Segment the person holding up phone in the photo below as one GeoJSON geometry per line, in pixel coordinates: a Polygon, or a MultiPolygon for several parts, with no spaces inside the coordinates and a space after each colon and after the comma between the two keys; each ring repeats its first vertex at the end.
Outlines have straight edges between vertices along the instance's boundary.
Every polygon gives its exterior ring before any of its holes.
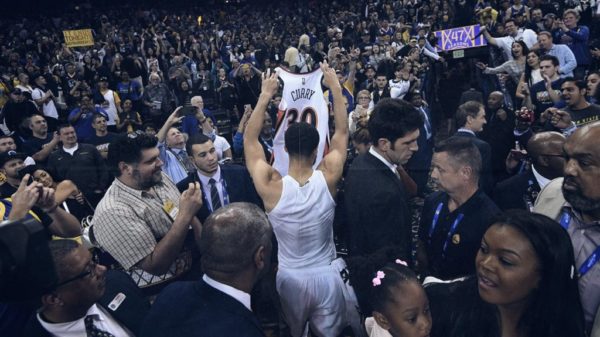
{"type": "Polygon", "coordinates": [[[169,116],[164,124],[157,134],[157,137],[159,142],[158,147],[160,152],[159,157],[164,164],[162,170],[176,183],[184,179],[188,176],[188,172],[195,171],[194,166],[185,149],[186,135],[179,129],[174,126],[182,121],[183,117],[180,112],[184,108],[180,106],[169,116]]]}

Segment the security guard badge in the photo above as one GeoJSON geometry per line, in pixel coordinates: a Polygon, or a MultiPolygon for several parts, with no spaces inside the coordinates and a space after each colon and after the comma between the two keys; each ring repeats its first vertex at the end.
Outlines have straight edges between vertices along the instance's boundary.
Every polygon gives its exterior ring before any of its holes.
{"type": "Polygon", "coordinates": [[[458,245],[460,242],[460,235],[458,234],[454,234],[452,237],[452,243],[456,245],[458,245]]]}

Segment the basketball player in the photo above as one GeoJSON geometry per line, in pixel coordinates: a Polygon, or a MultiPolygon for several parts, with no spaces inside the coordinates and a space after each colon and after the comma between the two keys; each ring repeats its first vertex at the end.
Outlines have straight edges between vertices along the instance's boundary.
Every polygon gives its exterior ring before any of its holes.
{"type": "Polygon", "coordinates": [[[263,75],[262,90],[257,104],[249,120],[244,137],[245,160],[257,190],[262,199],[279,244],[279,265],[276,282],[286,320],[294,337],[302,337],[307,321],[313,334],[319,336],[336,336],[349,324],[343,290],[344,284],[339,274],[331,265],[336,256],[332,227],[335,205],[336,185],[342,174],[348,139],[348,124],[341,87],[334,71],[324,61],[320,68],[324,75],[324,84],[331,89],[334,99],[334,121],[336,126],[329,151],[315,170],[312,165],[317,157],[319,140],[318,121],[316,127],[301,120],[290,120],[290,124],[285,133],[285,148],[289,156],[288,174],[284,176],[268,164],[258,139],[268,103],[278,89],[278,81],[276,73],[263,75]]]}

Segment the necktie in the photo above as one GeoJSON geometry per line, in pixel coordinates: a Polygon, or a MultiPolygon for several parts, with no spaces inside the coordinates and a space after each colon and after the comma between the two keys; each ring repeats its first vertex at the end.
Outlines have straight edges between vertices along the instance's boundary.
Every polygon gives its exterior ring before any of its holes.
{"type": "Polygon", "coordinates": [[[210,179],[209,180],[210,190],[212,206],[213,212],[222,206],[221,203],[218,191],[216,187],[216,181],[212,178],[210,179]]]}
{"type": "Polygon", "coordinates": [[[94,326],[93,317],[94,315],[87,315],[84,320],[87,337],[114,337],[114,335],[105,331],[101,330],[94,326]]]}
{"type": "Polygon", "coordinates": [[[427,114],[422,107],[420,110],[424,120],[424,126],[426,133],[426,139],[430,139],[432,135],[432,128],[427,114]]]}
{"type": "Polygon", "coordinates": [[[193,172],[195,171],[194,166],[186,151],[185,150],[181,150],[177,155],[178,158],[180,162],[184,168],[187,172],[193,172]]]}

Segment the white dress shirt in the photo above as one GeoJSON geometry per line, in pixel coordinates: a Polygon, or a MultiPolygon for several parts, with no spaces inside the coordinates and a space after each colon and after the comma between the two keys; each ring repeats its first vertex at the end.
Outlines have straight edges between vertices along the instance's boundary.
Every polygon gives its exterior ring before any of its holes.
{"type": "Polygon", "coordinates": [[[222,206],[225,206],[224,199],[223,189],[224,187],[221,180],[221,170],[219,165],[217,170],[212,177],[202,175],[199,171],[198,174],[202,187],[203,192],[206,196],[205,200],[209,201],[208,202],[208,207],[212,212],[213,208],[211,196],[211,185],[208,183],[211,178],[215,180],[215,185],[217,189],[222,206]]]}
{"type": "Polygon", "coordinates": [[[239,302],[245,306],[248,310],[252,311],[251,306],[251,296],[247,293],[235,288],[217,281],[204,274],[202,278],[208,285],[232,297],[239,302]]]}
{"type": "Polygon", "coordinates": [[[115,336],[132,337],[134,336],[129,330],[119,324],[105,309],[100,306],[93,304],[86,313],[86,315],[74,321],[62,323],[51,323],[47,322],[41,318],[40,313],[37,314],[37,318],[43,328],[53,336],[60,337],[76,337],[87,336],[84,320],[86,316],[93,315],[94,317],[94,326],[98,329],[108,332],[115,336]]]}
{"type": "Polygon", "coordinates": [[[371,154],[381,161],[388,167],[389,167],[392,172],[398,177],[397,166],[391,163],[381,155],[375,151],[374,147],[372,145],[369,150],[370,155],[371,154]]]}
{"type": "Polygon", "coordinates": [[[534,165],[531,165],[532,171],[533,174],[536,179],[537,182],[540,187],[540,190],[544,188],[551,180],[544,177],[535,169],[534,165]]]}

